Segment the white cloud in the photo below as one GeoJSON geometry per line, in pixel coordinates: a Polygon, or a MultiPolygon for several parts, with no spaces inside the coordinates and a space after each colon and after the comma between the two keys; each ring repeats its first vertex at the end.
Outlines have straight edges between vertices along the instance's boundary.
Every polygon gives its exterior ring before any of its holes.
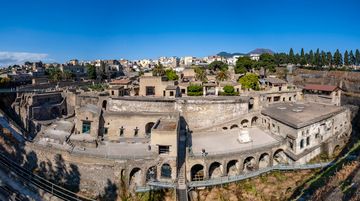
{"type": "Polygon", "coordinates": [[[6,67],[10,65],[17,64],[22,64],[26,61],[40,61],[48,60],[48,54],[38,53],[20,52],[0,52],[0,67],[6,67]]]}

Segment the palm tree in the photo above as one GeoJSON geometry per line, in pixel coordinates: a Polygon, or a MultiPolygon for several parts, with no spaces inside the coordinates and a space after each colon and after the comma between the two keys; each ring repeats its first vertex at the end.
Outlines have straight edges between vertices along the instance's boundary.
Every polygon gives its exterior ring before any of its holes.
{"type": "Polygon", "coordinates": [[[165,75],[165,71],[163,65],[159,63],[153,68],[153,75],[156,76],[161,76],[165,75]]]}
{"type": "Polygon", "coordinates": [[[201,81],[203,82],[206,82],[207,80],[206,71],[205,71],[202,69],[198,67],[196,69],[195,67],[196,79],[201,81]]]}
{"type": "Polygon", "coordinates": [[[228,80],[230,76],[228,71],[224,70],[219,70],[221,71],[217,72],[216,77],[216,79],[219,83],[219,81],[223,81],[228,80]]]}

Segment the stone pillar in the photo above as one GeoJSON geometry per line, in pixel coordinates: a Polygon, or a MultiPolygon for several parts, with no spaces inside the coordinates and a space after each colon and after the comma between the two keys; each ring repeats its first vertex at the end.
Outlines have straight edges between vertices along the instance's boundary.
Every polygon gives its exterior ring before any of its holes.
{"type": "Polygon", "coordinates": [[[206,94],[206,86],[203,86],[203,95],[205,98],[206,94]]]}
{"type": "Polygon", "coordinates": [[[219,88],[217,87],[215,87],[215,95],[218,96],[218,94],[219,88]]]}

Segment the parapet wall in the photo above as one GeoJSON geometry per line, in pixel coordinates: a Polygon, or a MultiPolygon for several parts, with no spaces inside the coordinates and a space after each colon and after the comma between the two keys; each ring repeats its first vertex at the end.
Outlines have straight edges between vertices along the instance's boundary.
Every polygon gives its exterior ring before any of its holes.
{"type": "Polygon", "coordinates": [[[179,112],[185,119],[190,129],[195,130],[201,128],[208,127],[219,123],[237,118],[248,113],[248,103],[242,99],[238,98],[203,98],[199,99],[195,98],[167,99],[160,99],[139,97],[137,98],[110,98],[108,104],[108,110],[116,112],[141,112],[139,113],[154,112],[162,113],[171,112],[179,112]]]}

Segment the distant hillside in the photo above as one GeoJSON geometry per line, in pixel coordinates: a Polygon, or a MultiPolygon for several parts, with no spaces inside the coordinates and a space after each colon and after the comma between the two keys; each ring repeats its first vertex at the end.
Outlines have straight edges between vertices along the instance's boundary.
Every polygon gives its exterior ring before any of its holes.
{"type": "Polygon", "coordinates": [[[236,55],[246,55],[243,53],[232,53],[224,52],[225,51],[218,53],[217,56],[219,56],[223,57],[228,58],[232,57],[236,55]]]}
{"type": "Polygon", "coordinates": [[[248,53],[248,55],[253,54],[264,54],[265,53],[274,54],[274,52],[272,50],[263,48],[258,48],[254,50],[253,50],[248,53]]]}
{"type": "Polygon", "coordinates": [[[232,57],[236,55],[243,55],[258,54],[262,54],[267,53],[274,54],[275,52],[269,49],[262,48],[258,48],[254,50],[253,50],[246,54],[242,53],[231,53],[223,51],[217,54],[217,56],[219,56],[223,57],[228,58],[232,57]]]}

